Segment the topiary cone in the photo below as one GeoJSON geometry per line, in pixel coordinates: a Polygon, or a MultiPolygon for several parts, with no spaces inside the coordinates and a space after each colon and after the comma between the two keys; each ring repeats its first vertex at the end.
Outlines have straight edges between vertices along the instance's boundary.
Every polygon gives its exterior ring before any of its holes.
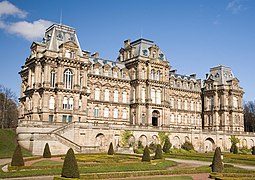
{"type": "Polygon", "coordinates": [[[220,147],[217,147],[214,154],[213,160],[211,166],[212,172],[216,172],[220,173],[223,172],[223,167],[224,169],[221,157],[221,152],[220,147]]]}
{"type": "Polygon", "coordinates": [[[112,141],[109,146],[108,153],[108,155],[113,155],[114,153],[114,151],[112,141]]]}
{"type": "Polygon", "coordinates": [[[74,153],[73,149],[71,148],[70,148],[67,153],[65,157],[63,166],[62,170],[61,177],[70,178],[79,178],[80,176],[80,175],[76,159],[74,153]]]}
{"type": "Polygon", "coordinates": [[[23,157],[20,146],[18,144],[14,152],[12,157],[11,166],[24,166],[24,162],[23,157]]]}
{"type": "Polygon", "coordinates": [[[163,158],[161,145],[159,143],[156,148],[155,156],[154,159],[162,159],[163,158]]]}
{"type": "Polygon", "coordinates": [[[168,153],[170,152],[171,144],[169,139],[168,136],[165,140],[163,147],[163,152],[168,153]]]}
{"type": "Polygon", "coordinates": [[[49,146],[48,142],[47,144],[46,142],[43,154],[44,159],[45,158],[51,158],[51,154],[49,146]]]}
{"type": "Polygon", "coordinates": [[[142,162],[150,162],[151,161],[150,156],[150,154],[148,146],[146,146],[144,150],[144,152],[142,158],[142,162]]]}

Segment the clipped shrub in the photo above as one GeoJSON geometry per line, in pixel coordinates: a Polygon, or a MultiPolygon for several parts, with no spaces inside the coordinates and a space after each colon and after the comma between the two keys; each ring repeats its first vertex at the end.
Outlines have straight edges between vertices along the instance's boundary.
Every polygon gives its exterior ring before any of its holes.
{"type": "Polygon", "coordinates": [[[67,153],[65,157],[63,166],[62,168],[61,177],[70,178],[79,178],[80,176],[80,175],[76,159],[74,153],[74,152],[72,148],[70,148],[67,153]]]}
{"type": "Polygon", "coordinates": [[[17,145],[12,157],[11,166],[24,166],[24,162],[23,157],[21,150],[21,147],[18,145],[17,145]]]}
{"type": "Polygon", "coordinates": [[[144,150],[140,149],[134,149],[134,153],[139,154],[143,154],[144,150]]]}
{"type": "Polygon", "coordinates": [[[251,151],[252,155],[255,155],[255,146],[253,146],[251,150],[253,151],[251,151]]]}
{"type": "Polygon", "coordinates": [[[156,148],[155,155],[154,159],[162,159],[163,158],[161,145],[159,143],[156,148]]]}
{"type": "Polygon", "coordinates": [[[143,151],[144,147],[142,143],[143,142],[139,140],[138,143],[138,147],[136,148],[141,149],[142,149],[143,151]]]}
{"type": "Polygon", "coordinates": [[[233,154],[238,154],[238,148],[235,144],[233,147],[233,154]]]}
{"type": "Polygon", "coordinates": [[[149,149],[151,153],[155,153],[157,146],[153,141],[149,146],[149,149]]]}
{"type": "Polygon", "coordinates": [[[193,144],[191,142],[187,141],[183,144],[182,144],[181,148],[188,151],[194,150],[193,144]]]}
{"type": "Polygon", "coordinates": [[[51,154],[49,146],[48,142],[47,144],[46,142],[43,154],[44,159],[45,158],[51,158],[51,154]]]}
{"type": "Polygon", "coordinates": [[[216,172],[220,173],[223,172],[223,165],[221,157],[221,151],[220,147],[217,147],[215,150],[214,156],[213,159],[211,166],[212,172],[216,172]]]}
{"type": "Polygon", "coordinates": [[[109,146],[108,153],[108,155],[113,155],[114,153],[114,151],[112,141],[109,146]]]}
{"type": "Polygon", "coordinates": [[[144,150],[144,152],[142,158],[142,162],[150,162],[151,161],[150,156],[150,154],[148,146],[146,146],[144,150]]]}
{"type": "Polygon", "coordinates": [[[166,137],[163,147],[163,152],[168,153],[170,152],[170,149],[172,145],[170,142],[169,138],[167,137],[166,137]]]}

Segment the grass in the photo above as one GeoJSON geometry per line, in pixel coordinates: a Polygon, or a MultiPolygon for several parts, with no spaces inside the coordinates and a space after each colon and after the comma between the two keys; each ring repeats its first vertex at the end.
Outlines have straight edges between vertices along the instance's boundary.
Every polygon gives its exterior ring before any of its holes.
{"type": "Polygon", "coordinates": [[[193,180],[193,178],[188,176],[172,176],[170,177],[161,177],[149,178],[151,177],[146,178],[132,179],[132,178],[128,180],[193,180]]]}
{"type": "MultiPolygon", "coordinates": [[[[203,161],[212,162],[213,156],[214,153],[203,153],[191,152],[187,152],[181,151],[183,152],[177,152],[163,155],[166,157],[182,159],[193,160],[203,161]]],[[[250,154],[234,154],[226,152],[223,152],[224,157],[223,160],[224,163],[232,163],[250,165],[255,165],[255,156],[250,154]]]]}
{"type": "Polygon", "coordinates": [[[34,166],[41,166],[56,165],[61,165],[64,163],[55,161],[49,160],[44,160],[37,162],[31,165],[34,166]]]}
{"type": "MultiPolygon", "coordinates": [[[[16,147],[17,143],[16,137],[16,133],[14,129],[0,129],[0,158],[11,158],[16,147]]],[[[28,151],[23,148],[22,149],[22,153],[24,157],[29,156],[31,156],[31,152],[28,151]]]]}

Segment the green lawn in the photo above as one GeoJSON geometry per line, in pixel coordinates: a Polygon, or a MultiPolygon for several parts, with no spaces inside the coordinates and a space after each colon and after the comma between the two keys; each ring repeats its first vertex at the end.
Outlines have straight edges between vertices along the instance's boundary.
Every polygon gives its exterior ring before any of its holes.
{"type": "Polygon", "coordinates": [[[162,177],[148,178],[141,178],[137,179],[136,177],[136,179],[132,179],[132,178],[128,180],[193,180],[193,178],[188,176],[172,176],[170,177],[162,177]]]}
{"type": "MultiPolygon", "coordinates": [[[[0,129],[0,158],[11,158],[15,149],[17,144],[16,139],[16,133],[14,129],[0,129]]],[[[22,148],[23,157],[24,156],[31,156],[31,152],[28,151],[22,148]]]]}
{"type": "MultiPolygon", "coordinates": [[[[213,153],[205,153],[187,152],[183,152],[179,153],[172,153],[163,155],[166,157],[182,159],[193,160],[203,161],[212,162],[213,157],[213,153]]],[[[244,155],[246,154],[234,154],[226,152],[223,152],[223,162],[226,163],[247,164],[245,165],[255,165],[255,156],[250,154],[244,155]]]]}

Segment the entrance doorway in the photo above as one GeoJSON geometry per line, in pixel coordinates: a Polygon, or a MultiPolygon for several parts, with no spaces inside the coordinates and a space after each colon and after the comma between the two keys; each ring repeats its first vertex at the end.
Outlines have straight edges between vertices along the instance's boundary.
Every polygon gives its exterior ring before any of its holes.
{"type": "Polygon", "coordinates": [[[152,112],[152,125],[154,126],[158,126],[158,125],[159,111],[155,110],[152,112]]]}

